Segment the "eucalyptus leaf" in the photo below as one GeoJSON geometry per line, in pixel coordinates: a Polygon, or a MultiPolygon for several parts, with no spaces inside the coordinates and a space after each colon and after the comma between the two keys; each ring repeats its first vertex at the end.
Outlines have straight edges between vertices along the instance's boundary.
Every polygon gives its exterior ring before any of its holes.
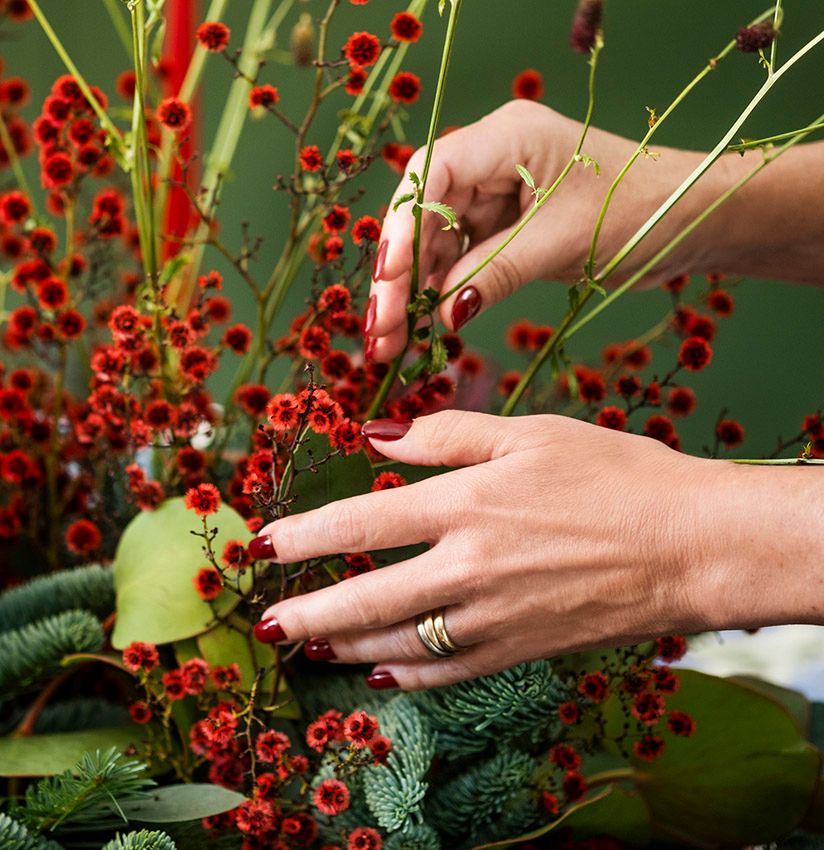
{"type": "Polygon", "coordinates": [[[71,732],[24,736],[7,736],[0,739],[0,776],[13,777],[49,776],[59,774],[66,770],[73,769],[87,751],[103,750],[113,746],[121,753],[141,742],[143,730],[131,723],[125,726],[109,727],[71,732]]]}
{"type": "Polygon", "coordinates": [[[151,790],[147,799],[124,802],[120,804],[123,812],[129,820],[144,823],[171,823],[200,819],[223,813],[235,808],[246,800],[242,794],[217,785],[202,783],[191,783],[166,786],[151,790]]]}
{"type": "MultiPolygon", "coordinates": [[[[190,532],[202,532],[202,520],[185,506],[183,497],[165,501],[154,511],[144,511],[133,519],[122,534],[115,557],[114,569],[117,609],[117,618],[112,638],[112,645],[120,650],[133,641],[145,641],[158,644],[167,643],[194,636],[206,630],[214,621],[213,608],[196,593],[193,580],[199,570],[209,564],[202,549],[204,541],[190,532]]],[[[250,535],[245,521],[232,507],[222,504],[217,513],[207,517],[207,526],[219,530],[211,546],[218,555],[230,539],[246,540],[250,535]]],[[[228,614],[238,603],[238,596],[225,590],[213,603],[219,615],[228,614]]],[[[249,573],[241,581],[241,586],[252,580],[249,573]]]]}

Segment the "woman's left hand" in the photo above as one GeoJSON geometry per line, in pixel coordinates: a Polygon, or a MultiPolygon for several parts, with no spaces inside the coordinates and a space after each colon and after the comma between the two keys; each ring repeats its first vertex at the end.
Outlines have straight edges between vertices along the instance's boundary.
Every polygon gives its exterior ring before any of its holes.
{"type": "MultiPolygon", "coordinates": [[[[263,528],[254,550],[274,544],[271,560],[288,563],[330,554],[372,551],[426,542],[431,548],[418,556],[270,606],[255,631],[259,639],[271,642],[309,641],[309,657],[349,663],[378,663],[368,682],[374,687],[428,688],[495,672],[518,663],[589,648],[627,645],[658,636],[713,627],[711,606],[701,589],[718,587],[722,579],[708,570],[727,570],[731,561],[706,542],[716,539],[714,498],[729,498],[730,486],[720,483],[731,465],[684,456],[653,440],[552,415],[507,418],[447,410],[406,423],[378,419],[363,427],[373,446],[385,456],[410,464],[462,467],[421,482],[342,500],[303,514],[286,517],[263,528]],[[433,658],[417,635],[416,615],[443,606],[449,637],[465,649],[450,658],[433,658]]],[[[758,604],[747,615],[761,617],[758,604]]]]}

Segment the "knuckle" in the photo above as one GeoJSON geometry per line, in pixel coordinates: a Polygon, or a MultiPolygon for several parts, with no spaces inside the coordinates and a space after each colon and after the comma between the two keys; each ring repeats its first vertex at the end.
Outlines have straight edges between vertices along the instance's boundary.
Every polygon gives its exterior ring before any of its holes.
{"type": "Polygon", "coordinates": [[[501,299],[511,294],[520,286],[521,280],[521,276],[517,267],[505,252],[498,255],[493,262],[489,265],[490,276],[498,298],[501,299]]]}
{"type": "Polygon", "coordinates": [[[336,551],[361,551],[367,548],[365,541],[365,530],[358,514],[345,499],[323,509],[326,515],[323,519],[327,525],[330,536],[336,551]]]}
{"type": "Polygon", "coordinates": [[[347,622],[353,630],[360,630],[383,625],[385,614],[379,598],[371,590],[371,582],[362,580],[368,576],[355,576],[338,586],[344,591],[343,597],[340,602],[347,614],[347,622]]]}

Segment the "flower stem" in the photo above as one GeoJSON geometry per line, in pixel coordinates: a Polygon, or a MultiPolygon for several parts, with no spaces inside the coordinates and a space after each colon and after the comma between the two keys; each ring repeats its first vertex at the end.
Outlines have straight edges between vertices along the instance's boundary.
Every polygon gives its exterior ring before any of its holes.
{"type": "Polygon", "coordinates": [[[820,129],[824,129],[824,122],[812,125],[810,125],[804,128],[767,137],[760,139],[742,142],[741,144],[729,145],[726,149],[727,152],[738,152],[743,153],[746,151],[769,145],[775,142],[782,141],[792,138],[802,132],[808,134],[820,129]]]}
{"type": "MultiPolygon", "coordinates": [[[[441,61],[426,143],[426,157],[416,192],[416,203],[413,209],[414,222],[413,255],[409,297],[410,306],[414,304],[419,288],[420,250],[423,211],[420,205],[424,202],[426,185],[431,165],[436,133],[439,125],[449,68],[453,51],[457,26],[462,0],[451,0],[451,4],[441,61]]],[[[401,365],[412,340],[415,323],[415,313],[410,311],[408,316],[407,341],[403,351],[394,359],[375,396],[366,414],[366,420],[374,418],[381,410],[400,370],[401,365]]]]}

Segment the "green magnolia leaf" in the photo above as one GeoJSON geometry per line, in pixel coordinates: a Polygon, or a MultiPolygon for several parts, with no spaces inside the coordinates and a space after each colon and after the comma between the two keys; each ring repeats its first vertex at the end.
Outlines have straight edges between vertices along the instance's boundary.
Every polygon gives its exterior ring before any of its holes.
{"type": "MultiPolygon", "coordinates": [[[[696,720],[696,732],[688,739],[667,735],[665,755],[653,763],[634,760],[635,782],[661,832],[685,843],[712,846],[739,846],[764,843],[779,839],[798,826],[811,804],[821,764],[821,754],[800,735],[795,720],[779,703],[747,686],[692,671],[679,670],[681,685],[677,694],[667,699],[668,710],[687,711],[696,720]]],[[[608,719],[607,734],[621,730],[624,720],[614,699],[604,708],[608,719]]]]}
{"type": "Polygon", "coordinates": [[[440,202],[430,201],[420,204],[421,208],[427,210],[438,213],[447,221],[447,226],[441,229],[446,231],[451,229],[457,224],[457,215],[451,206],[440,202]]]}
{"type": "Polygon", "coordinates": [[[517,164],[516,169],[521,177],[530,189],[534,192],[536,189],[536,184],[534,178],[525,166],[517,164]]]}
{"type": "Polygon", "coordinates": [[[399,207],[408,202],[413,201],[416,197],[414,193],[406,193],[397,198],[393,205],[393,210],[397,211],[399,207]]]}
{"type": "Polygon", "coordinates": [[[586,839],[604,835],[632,844],[646,844],[651,838],[651,827],[649,813],[643,800],[638,794],[617,785],[610,785],[590,798],[570,806],[562,816],[549,824],[534,831],[516,838],[475,846],[473,850],[507,849],[563,829],[572,829],[576,839],[586,839]]]}
{"type": "Polygon", "coordinates": [[[247,799],[243,795],[217,785],[202,783],[192,783],[166,786],[151,790],[147,799],[124,802],[120,804],[123,812],[129,820],[148,823],[172,823],[199,819],[223,813],[237,807],[247,799]]]}
{"type": "MultiPolygon", "coordinates": [[[[316,473],[308,470],[300,472],[296,477],[293,488],[293,494],[296,498],[290,507],[293,513],[300,513],[320,507],[337,500],[368,492],[374,480],[374,475],[371,464],[363,451],[344,457],[336,455],[318,467],[316,473]]],[[[330,450],[327,437],[312,433],[297,453],[297,464],[299,468],[310,466],[310,460],[320,461],[329,455],[330,450]]]]}
{"type": "Polygon", "coordinates": [[[811,737],[813,712],[813,706],[801,692],[786,688],[750,675],[738,675],[727,678],[728,680],[750,688],[778,702],[790,715],[796,723],[799,734],[806,739],[816,743],[815,739],[811,737]]]}
{"type": "MultiPolygon", "coordinates": [[[[194,575],[209,563],[202,550],[203,540],[189,532],[202,530],[201,518],[185,507],[183,497],[165,501],[156,510],[139,513],[129,524],[120,539],[114,562],[117,616],[111,644],[119,650],[136,640],[159,644],[172,642],[199,634],[213,624],[214,616],[210,605],[199,597],[193,585],[194,575]]],[[[218,532],[212,544],[218,556],[231,538],[245,540],[250,536],[245,520],[232,508],[223,503],[217,513],[207,517],[208,528],[217,528],[218,532]]],[[[213,604],[220,615],[228,614],[240,601],[235,594],[225,590],[213,604]]],[[[241,583],[252,580],[248,573],[241,583]]]]}
{"type": "Polygon", "coordinates": [[[103,750],[113,746],[122,753],[132,746],[140,744],[142,737],[142,730],[133,724],[125,726],[110,727],[74,732],[24,736],[7,736],[0,739],[0,776],[11,777],[50,776],[74,768],[86,751],[103,750]]]}

